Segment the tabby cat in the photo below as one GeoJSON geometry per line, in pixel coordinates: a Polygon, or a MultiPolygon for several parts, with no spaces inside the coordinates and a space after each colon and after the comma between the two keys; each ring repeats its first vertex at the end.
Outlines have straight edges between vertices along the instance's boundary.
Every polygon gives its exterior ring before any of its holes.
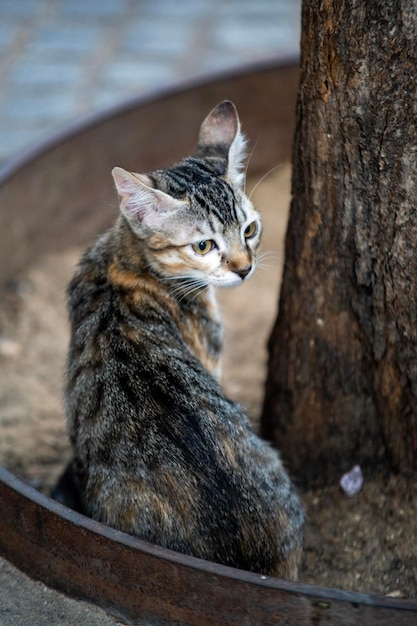
{"type": "Polygon", "coordinates": [[[241,407],[225,397],[218,382],[222,331],[213,288],[238,286],[254,272],[261,231],[260,217],[244,193],[242,166],[245,144],[235,106],[226,100],[217,106],[202,123],[196,154],[167,169],[139,175],[116,167],[112,172],[120,201],[120,215],[115,225],[85,254],[68,288],[71,334],[66,381],[66,408],[69,431],[74,451],[73,472],[84,513],[97,520],[160,546],[238,568],[295,579],[301,551],[303,508],[276,451],[255,435],[241,407]]]}

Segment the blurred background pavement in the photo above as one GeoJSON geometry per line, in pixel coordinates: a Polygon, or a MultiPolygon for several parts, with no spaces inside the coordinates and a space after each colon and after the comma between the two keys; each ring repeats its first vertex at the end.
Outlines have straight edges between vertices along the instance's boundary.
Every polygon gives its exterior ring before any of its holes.
{"type": "Polygon", "coordinates": [[[299,49],[301,0],[0,0],[0,166],[69,123],[112,106],[130,97],[188,80],[275,58],[279,55],[297,56],[299,49]]]}

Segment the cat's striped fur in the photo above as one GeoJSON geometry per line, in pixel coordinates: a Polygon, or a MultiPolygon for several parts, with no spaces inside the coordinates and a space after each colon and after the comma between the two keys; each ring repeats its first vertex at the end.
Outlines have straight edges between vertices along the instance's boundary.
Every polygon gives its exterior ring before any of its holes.
{"type": "Polygon", "coordinates": [[[277,452],[255,435],[241,407],[225,398],[218,381],[222,333],[213,287],[239,285],[254,269],[261,228],[260,219],[244,192],[241,166],[244,144],[235,107],[224,101],[202,123],[197,153],[171,168],[140,176],[117,168],[113,172],[122,211],[116,225],[85,254],[68,289],[71,333],[66,384],[66,408],[70,435],[74,451],[74,472],[85,514],[155,544],[228,565],[272,575],[295,578],[301,550],[303,510],[277,452]]]}

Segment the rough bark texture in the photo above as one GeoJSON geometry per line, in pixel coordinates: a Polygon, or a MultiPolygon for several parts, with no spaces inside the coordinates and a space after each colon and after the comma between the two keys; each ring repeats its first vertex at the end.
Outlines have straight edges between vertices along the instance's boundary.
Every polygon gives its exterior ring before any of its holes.
{"type": "Polygon", "coordinates": [[[277,443],[294,474],[305,484],[332,482],[358,462],[366,472],[383,467],[410,474],[417,468],[417,153],[417,2],[412,0],[303,0],[301,72],[293,162],[293,196],[286,242],[286,261],[278,317],[270,339],[270,358],[262,425],[263,435],[277,443]]]}

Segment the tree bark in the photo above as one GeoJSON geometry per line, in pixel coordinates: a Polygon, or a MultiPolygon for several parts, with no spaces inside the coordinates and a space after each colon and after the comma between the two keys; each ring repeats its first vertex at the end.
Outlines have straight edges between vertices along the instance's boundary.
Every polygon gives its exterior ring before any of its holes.
{"type": "Polygon", "coordinates": [[[276,443],[294,474],[305,485],[332,483],[357,462],[367,472],[383,469],[411,474],[417,469],[417,64],[417,1],[411,0],[304,0],[302,18],[301,69],[293,159],[292,200],[286,242],[286,259],[278,316],[269,343],[269,365],[262,421],[262,435],[276,443]]]}

